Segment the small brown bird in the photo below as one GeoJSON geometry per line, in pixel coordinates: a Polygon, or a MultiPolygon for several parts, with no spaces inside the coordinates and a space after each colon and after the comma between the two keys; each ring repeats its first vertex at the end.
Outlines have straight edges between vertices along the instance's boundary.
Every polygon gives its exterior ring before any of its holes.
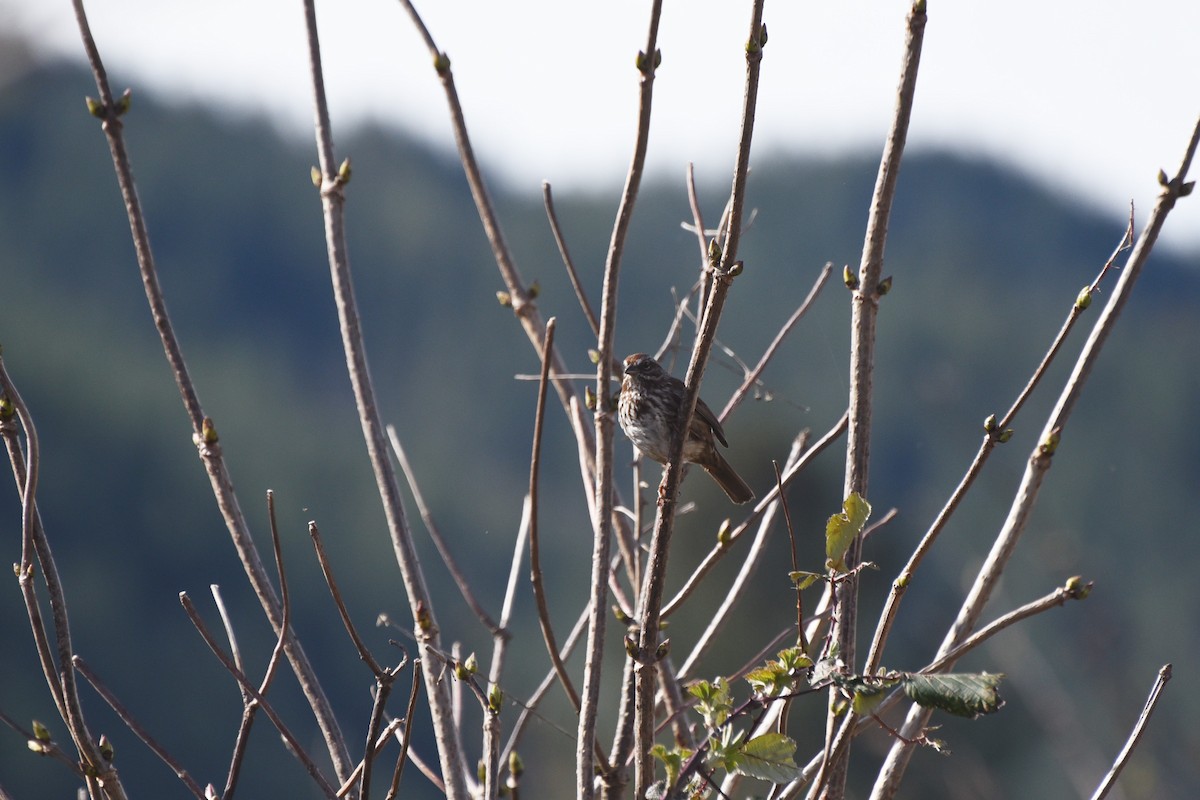
{"type": "MultiPolygon", "coordinates": [[[[618,416],[622,429],[642,454],[661,464],[666,462],[672,434],[685,393],[685,383],[667,373],[649,354],[635,353],[624,359],[624,376],[618,404],[618,416]]],[[[720,421],[703,400],[698,398],[683,450],[683,457],[686,462],[697,464],[707,471],[734,503],[743,504],[755,499],[753,491],[718,451],[715,440],[728,447],[720,421]]]]}

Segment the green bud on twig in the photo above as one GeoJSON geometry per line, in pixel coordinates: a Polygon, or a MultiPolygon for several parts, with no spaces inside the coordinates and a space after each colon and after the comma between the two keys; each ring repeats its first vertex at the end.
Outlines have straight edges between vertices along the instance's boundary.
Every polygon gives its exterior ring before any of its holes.
{"type": "Polygon", "coordinates": [[[666,657],[670,650],[670,639],[666,637],[657,647],[655,653],[655,660],[660,661],[666,657]]]}
{"type": "Polygon", "coordinates": [[[614,604],[612,607],[613,614],[616,619],[623,624],[627,624],[631,622],[632,618],[622,610],[618,604],[614,604]]]}
{"type": "Polygon", "coordinates": [[[635,638],[632,634],[627,634],[623,639],[624,648],[629,657],[636,660],[638,657],[639,650],[637,642],[635,638]]]}
{"type": "Polygon", "coordinates": [[[510,774],[515,778],[519,778],[523,773],[524,769],[523,763],[517,752],[514,750],[509,753],[509,761],[508,766],[510,774]]]}
{"type": "Polygon", "coordinates": [[[1085,583],[1079,575],[1070,577],[1063,588],[1072,599],[1080,600],[1085,599],[1089,596],[1094,584],[1090,581],[1085,583]]]}
{"type": "Polygon", "coordinates": [[[536,280],[528,287],[527,293],[530,300],[535,299],[539,296],[540,292],[540,283],[536,280]]]}
{"type": "Polygon", "coordinates": [[[38,741],[47,743],[52,740],[52,736],[48,728],[38,720],[34,719],[32,722],[32,727],[34,736],[38,741]]]}
{"type": "Polygon", "coordinates": [[[130,110],[132,101],[132,96],[131,89],[126,88],[115,104],[115,112],[117,116],[122,116],[130,110]]]}
{"type": "Polygon", "coordinates": [[[589,410],[594,411],[597,405],[595,391],[589,386],[585,386],[585,405],[589,410]]]}
{"type": "Polygon", "coordinates": [[[323,177],[320,169],[316,166],[310,166],[310,178],[315,188],[320,188],[323,181],[323,177]]]}
{"type": "Polygon", "coordinates": [[[744,262],[740,260],[731,265],[727,273],[731,277],[737,277],[744,271],[744,262]]]}
{"type": "Polygon", "coordinates": [[[218,442],[219,438],[213,420],[209,417],[205,417],[202,422],[202,427],[201,434],[205,444],[214,444],[218,442]]]}
{"type": "Polygon", "coordinates": [[[1160,186],[1164,187],[1168,187],[1170,183],[1170,179],[1169,178],[1163,169],[1159,169],[1157,176],[1157,180],[1160,186]]]}
{"type": "Polygon", "coordinates": [[[114,748],[107,736],[102,734],[98,742],[98,748],[101,755],[106,761],[111,762],[114,757],[114,748]]]}
{"type": "Polygon", "coordinates": [[[1185,183],[1180,187],[1179,196],[1184,197],[1189,196],[1194,191],[1195,181],[1191,181],[1185,183]]]}
{"type": "Polygon", "coordinates": [[[993,413],[986,418],[984,422],[984,431],[990,434],[995,432],[997,428],[997,422],[996,415],[993,413]]]}
{"type": "Polygon", "coordinates": [[[592,364],[597,365],[600,363],[600,355],[599,351],[595,349],[589,348],[587,352],[589,359],[592,364]]]}
{"type": "Polygon", "coordinates": [[[711,266],[715,266],[719,264],[722,256],[722,250],[721,246],[716,238],[710,240],[708,248],[708,258],[711,266]]]}
{"type": "Polygon", "coordinates": [[[859,280],[856,273],[852,271],[848,264],[843,267],[843,282],[847,288],[853,291],[858,289],[859,285],[859,280]]]}
{"type": "Polygon", "coordinates": [[[497,714],[501,711],[504,697],[502,689],[497,685],[493,684],[489,689],[488,698],[488,709],[492,714],[497,714]]]}
{"type": "Polygon", "coordinates": [[[12,418],[15,414],[15,408],[10,399],[6,396],[0,396],[0,420],[7,420],[12,418]]]}
{"type": "Polygon", "coordinates": [[[448,54],[444,52],[440,52],[434,59],[434,66],[439,76],[443,76],[450,71],[451,62],[448,54]]]}
{"type": "Polygon", "coordinates": [[[996,441],[1001,444],[1006,443],[1011,440],[1014,432],[1012,428],[1006,428],[996,437],[996,441]]]}
{"type": "Polygon", "coordinates": [[[721,524],[717,532],[717,541],[719,545],[723,547],[728,545],[730,541],[731,526],[731,522],[729,518],[726,518],[721,524]]]}
{"type": "Polygon", "coordinates": [[[893,280],[893,276],[888,276],[879,283],[876,289],[876,295],[881,297],[888,294],[892,286],[893,280]]]}
{"type": "Polygon", "coordinates": [[[1052,456],[1055,452],[1060,442],[1060,434],[1061,432],[1059,428],[1055,428],[1039,446],[1039,450],[1042,455],[1048,456],[1052,456]]]}
{"type": "Polygon", "coordinates": [[[1090,306],[1092,299],[1092,291],[1090,286],[1085,286],[1080,292],[1076,299],[1075,306],[1076,309],[1081,311],[1086,309],[1090,306]]]}
{"type": "Polygon", "coordinates": [[[497,299],[501,306],[508,308],[512,307],[512,295],[506,291],[501,290],[496,292],[497,299]]]}
{"type": "Polygon", "coordinates": [[[84,98],[88,113],[97,118],[104,118],[104,107],[102,103],[94,98],[88,96],[84,98]]]}
{"type": "Polygon", "coordinates": [[[433,627],[433,621],[430,613],[423,600],[418,600],[416,610],[416,621],[418,626],[421,631],[426,632],[430,631],[433,627]]]}
{"type": "Polygon", "coordinates": [[[339,167],[337,175],[338,181],[342,184],[348,184],[351,178],[352,170],[351,161],[349,157],[346,157],[339,167]]]}

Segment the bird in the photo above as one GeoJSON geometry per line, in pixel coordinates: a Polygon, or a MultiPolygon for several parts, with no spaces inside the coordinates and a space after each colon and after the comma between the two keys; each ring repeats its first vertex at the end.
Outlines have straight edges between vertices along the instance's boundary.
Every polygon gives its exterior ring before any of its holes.
{"type": "MultiPolygon", "coordinates": [[[[685,383],[667,372],[651,355],[635,353],[626,357],[623,363],[624,375],[618,401],[618,418],[624,433],[642,454],[661,464],[666,464],[672,435],[685,394],[685,383]]],[[[683,461],[698,464],[709,474],[735,504],[744,504],[756,498],[754,492],[717,449],[716,442],[729,447],[721,423],[703,400],[698,398],[683,449],[683,461]]]]}

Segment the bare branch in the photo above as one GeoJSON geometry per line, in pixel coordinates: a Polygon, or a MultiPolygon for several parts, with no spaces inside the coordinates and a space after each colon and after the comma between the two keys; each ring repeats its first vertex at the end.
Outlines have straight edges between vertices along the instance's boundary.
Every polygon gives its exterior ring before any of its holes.
{"type": "MultiPolygon", "coordinates": [[[[873,401],[872,388],[878,303],[884,293],[882,275],[885,247],[892,206],[914,101],[926,20],[925,0],[915,0],[907,19],[905,50],[892,124],[884,147],[870,208],[861,261],[852,298],[850,391],[849,397],[850,421],[848,432],[846,469],[843,495],[859,494],[868,497],[869,459],[873,401]]],[[[840,658],[849,665],[856,662],[857,603],[858,579],[853,569],[861,560],[861,538],[856,538],[844,558],[851,572],[847,579],[838,583],[835,594],[837,627],[835,639],[840,658]]],[[[844,794],[849,749],[831,765],[825,798],[841,798],[844,794]]],[[[827,750],[840,724],[831,706],[826,725],[827,750]]]]}
{"type": "Polygon", "coordinates": [[[256,688],[251,685],[246,677],[233,663],[229,656],[222,651],[215,638],[209,630],[186,592],[181,592],[179,597],[186,613],[212,652],[243,689],[251,695],[271,721],[284,739],[288,749],[303,765],[310,776],[328,798],[335,800],[335,790],[328,782],[317,766],[267,700],[256,688]]]}
{"type": "Polygon", "coordinates": [[[646,44],[637,61],[639,73],[639,107],[633,155],[627,173],[606,257],[602,289],[601,313],[597,349],[599,355],[595,389],[596,405],[594,417],[596,449],[595,511],[591,577],[590,616],[576,751],[576,800],[590,800],[594,795],[594,772],[593,749],[597,743],[595,730],[599,699],[603,644],[607,615],[608,562],[613,532],[614,489],[613,484],[614,434],[613,415],[608,401],[614,366],[613,344],[616,324],[617,288],[624,247],[643,173],[649,138],[654,82],[661,55],[657,45],[663,0],[652,0],[646,44]]]}
{"type": "Polygon", "coordinates": [[[103,784],[106,795],[114,800],[125,800],[125,791],[115,768],[103,756],[87,727],[80,700],[72,662],[74,656],[65,593],[36,502],[36,493],[40,464],[39,440],[31,415],[0,357],[0,425],[16,481],[21,492],[22,518],[22,551],[18,571],[18,582],[26,608],[43,674],[60,715],[67,727],[89,781],[103,784]],[[35,553],[42,570],[51,609],[54,634],[53,655],[36,591],[33,557],[35,553]],[[23,455],[12,418],[15,414],[25,432],[28,462],[23,455]]]}
{"type": "MultiPolygon", "coordinates": [[[[259,686],[259,693],[266,695],[275,676],[289,635],[291,620],[290,594],[282,556],[281,542],[275,512],[274,491],[268,490],[266,494],[269,526],[272,538],[273,551],[282,601],[282,619],[275,644],[262,681],[259,686]]],[[[248,745],[250,732],[259,705],[238,685],[243,695],[244,707],[224,791],[222,795],[223,800],[232,800],[248,745]]]]}
{"type": "MultiPolygon", "coordinates": [[[[776,501],[771,502],[760,519],[757,532],[739,571],[720,606],[713,614],[707,626],[678,670],[680,678],[688,677],[695,664],[724,624],[736,603],[750,583],[767,543],[768,534],[773,523],[775,514],[780,506],[778,500],[782,498],[782,475],[777,482],[776,501]]],[[[800,458],[807,439],[807,431],[794,439],[785,466],[785,470],[790,470],[800,458]]],[[[727,543],[723,549],[729,548],[727,543]]]]}
{"type": "MultiPolygon", "coordinates": [[[[140,273],[153,320],[193,429],[193,438],[209,479],[217,504],[249,581],[269,621],[278,634],[281,624],[281,611],[239,505],[212,421],[205,416],[171,323],[158,277],[143,211],[136,191],[131,164],[123,136],[121,116],[128,104],[126,99],[114,99],[103,63],[92,35],[81,0],[72,0],[85,51],[101,98],[96,106],[109,147],[130,226],[140,273]]],[[[350,771],[348,749],[327,698],[301,645],[294,637],[288,637],[285,651],[321,731],[336,772],[341,776],[350,771]]]]}
{"type": "Polygon", "coordinates": [[[423,522],[437,550],[465,601],[482,623],[491,633],[496,634],[500,629],[475,596],[469,582],[463,573],[441,533],[421,492],[413,469],[404,450],[394,425],[387,425],[386,430],[391,448],[405,477],[423,522]]]}
{"type": "Polygon", "coordinates": [[[723,423],[743,400],[752,387],[758,383],[762,373],[784,339],[794,326],[806,313],[828,279],[832,271],[832,263],[826,263],[805,299],[782,326],[753,369],[746,376],[741,386],[736,390],[718,417],[723,423]]]}
{"type": "Polygon", "coordinates": [[[725,230],[723,248],[714,245],[709,251],[712,267],[711,284],[686,377],[684,397],[678,415],[659,492],[658,514],[638,604],[638,630],[636,651],[629,654],[635,661],[636,694],[635,703],[635,796],[642,797],[653,782],[654,690],[657,679],[656,661],[660,659],[659,626],[670,541],[672,537],[678,488],[682,472],[682,456],[685,438],[698,400],[700,386],[726,298],[735,276],[741,272],[741,263],[736,261],[753,133],[763,46],[766,42],[765,29],[762,24],[763,0],[757,0],[753,5],[746,48],[746,78],[740,136],[732,182],[729,220],[725,230]]]}
{"type": "Polygon", "coordinates": [[[538,521],[538,483],[546,390],[550,363],[548,355],[552,346],[555,328],[555,318],[551,317],[547,323],[543,349],[542,370],[536,407],[532,453],[530,463],[529,494],[530,516],[529,536],[530,554],[530,577],[536,604],[539,624],[554,670],[576,713],[580,712],[580,698],[560,657],[549,615],[542,575],[538,521]]]}
{"type": "MultiPolygon", "coordinates": [[[[662,617],[669,617],[679,609],[681,605],[695,590],[700,582],[744,534],[754,524],[771,508],[778,495],[778,487],[773,487],[755,506],[746,519],[731,532],[724,542],[718,542],[696,568],[676,595],[663,606],[662,617]]],[[[782,483],[785,489],[795,477],[814,459],[846,431],[847,417],[845,413],[837,423],[808,450],[803,455],[783,476],[782,483]]]]}
{"type": "Polygon", "coordinates": [[[582,310],[595,336],[599,337],[599,323],[585,292],[570,254],[556,214],[551,188],[549,181],[542,181],[544,204],[551,230],[570,281],[582,310]]]}
{"type": "MultiPolygon", "coordinates": [[[[1095,323],[1030,456],[1020,485],[1015,494],[1006,519],[953,625],[939,648],[938,657],[945,655],[966,639],[975,626],[1021,536],[1025,530],[1066,425],[1101,351],[1137,281],[1169,213],[1179,198],[1187,194],[1186,177],[1200,140],[1200,122],[1198,118],[1178,170],[1173,178],[1162,177],[1162,190],[1146,224],[1131,253],[1108,301],[1095,323]]],[[[912,751],[901,742],[894,742],[876,781],[872,800],[890,800],[897,790],[912,751]]],[[[909,738],[927,723],[928,711],[914,705],[900,733],[909,738]]]]}
{"type": "Polygon", "coordinates": [[[1172,676],[1172,665],[1168,663],[1160,669],[1143,709],[1130,735],[1112,767],[1092,796],[1092,800],[1101,800],[1108,795],[1140,739],[1150,718],[1158,703],[1166,683],[1172,676]]]}

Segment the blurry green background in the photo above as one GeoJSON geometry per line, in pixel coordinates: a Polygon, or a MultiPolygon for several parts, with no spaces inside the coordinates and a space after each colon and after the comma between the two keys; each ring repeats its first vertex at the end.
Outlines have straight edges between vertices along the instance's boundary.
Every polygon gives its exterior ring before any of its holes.
{"type": "MultiPolygon", "coordinates": [[[[66,587],[77,650],[200,783],[222,784],[240,713],[240,695],[182,614],[176,594],[187,590],[216,626],[208,585],[220,584],[254,675],[261,673],[273,642],[223,529],[147,310],[106,144],[81,99],[95,88],[80,68],[44,64],[0,90],[0,344],[41,436],[40,507],[66,587]]],[[[973,723],[937,717],[953,757],[918,752],[902,797],[1059,797],[1091,792],[1123,742],[1159,666],[1173,661],[1176,679],[1119,786],[1125,798],[1184,797],[1200,788],[1198,701],[1185,689],[1200,657],[1195,579],[1200,443],[1197,429],[1200,253],[1156,250],[1067,430],[1035,513],[988,620],[1078,574],[1097,583],[1094,595],[1002,634],[959,666],[1007,673],[1002,713],[973,723]]],[[[373,622],[380,612],[409,617],[350,396],[330,292],[318,197],[309,180],[313,145],[282,136],[261,118],[226,119],[198,106],[165,105],[139,92],[125,127],[168,305],[206,412],[214,419],[246,514],[264,555],[269,552],[263,493],[275,490],[298,628],[355,751],[365,730],[372,682],[342,629],[313,559],[305,524],[319,523],[351,609],[379,659],[397,658],[373,622]]],[[[900,517],[867,545],[862,633],[867,639],[886,588],[970,461],[987,414],[1007,410],[1084,285],[1091,282],[1126,225],[1028,176],[949,152],[912,152],[901,174],[884,270],[896,280],[880,311],[870,499],[879,513],[896,506],[900,517]]],[[[354,158],[347,210],[350,252],[382,416],[398,428],[441,529],[491,613],[499,610],[526,483],[536,384],[512,379],[538,369],[533,348],[494,292],[502,288],[456,159],[378,127],[337,131],[338,157],[354,158]]],[[[746,264],[721,321],[720,340],[752,364],[828,262],[857,265],[878,155],[835,160],[756,158],[748,198],[757,213],[740,252],[746,264]]],[[[909,592],[884,663],[914,669],[930,658],[1001,522],[1043,421],[1114,275],[942,539],[909,592]]],[[[768,395],[746,403],[728,425],[731,460],[762,494],[799,429],[821,434],[840,417],[847,393],[848,301],[836,274],[764,375],[768,395]]],[[[678,224],[691,217],[681,181],[652,179],[641,192],[620,283],[618,351],[657,349],[672,318],[672,288],[686,292],[698,272],[696,239],[678,224]]],[[[543,451],[543,560],[560,640],[583,606],[591,543],[572,436],[559,409],[552,404],[543,451]]],[[[491,185],[523,276],[539,282],[542,314],[559,316],[559,346],[571,368],[586,373],[592,340],[562,269],[535,189],[491,185]]],[[[769,558],[698,677],[733,672],[795,615],[781,530],[769,558]]],[[[0,709],[19,720],[39,719],[66,740],[40,676],[15,579],[0,588],[0,709]]],[[[527,764],[526,797],[564,797],[572,793],[575,718],[555,691],[521,745],[527,764]]],[[[617,190],[557,194],[560,215],[592,302],[596,302],[617,190]]],[[[806,568],[820,568],[823,522],[841,503],[841,444],[824,454],[789,494],[806,568]]],[[[183,787],[85,687],[92,729],[113,739],[125,784],[136,797],[183,796],[183,787]]],[[[307,777],[260,718],[242,783],[242,797],[316,797],[307,777]]],[[[672,561],[675,588],[710,545],[721,519],[737,513],[706,479],[692,477],[683,493],[698,509],[680,520],[672,561]]],[[[73,796],[72,776],[0,729],[0,786],[18,798],[73,796]]],[[[491,642],[455,590],[409,505],[444,638],[487,656],[491,642]]],[[[505,692],[528,696],[547,668],[528,587],[522,588],[505,692]]],[[[670,629],[675,653],[683,653],[718,603],[735,565],[727,563],[670,629]]],[[[820,745],[824,700],[812,698],[791,711],[803,761],[820,745]]],[[[271,695],[315,753],[321,748],[288,673],[271,695]]],[[[863,797],[888,739],[871,733],[853,755],[851,790],[863,797]]],[[[15,490],[0,492],[0,546],[17,562],[21,519],[15,490]]],[[[718,352],[703,387],[710,405],[723,405],[741,373],[718,352]]],[[[728,191],[727,175],[702,175],[705,216],[715,222],[728,191]]],[[[618,673],[621,631],[610,627],[609,698],[618,673]]],[[[427,781],[410,769],[403,796],[434,797],[427,781]]],[[[621,438],[619,479],[629,497],[628,445],[621,438]]],[[[424,733],[414,746],[432,760],[431,740],[424,733]]]]}

